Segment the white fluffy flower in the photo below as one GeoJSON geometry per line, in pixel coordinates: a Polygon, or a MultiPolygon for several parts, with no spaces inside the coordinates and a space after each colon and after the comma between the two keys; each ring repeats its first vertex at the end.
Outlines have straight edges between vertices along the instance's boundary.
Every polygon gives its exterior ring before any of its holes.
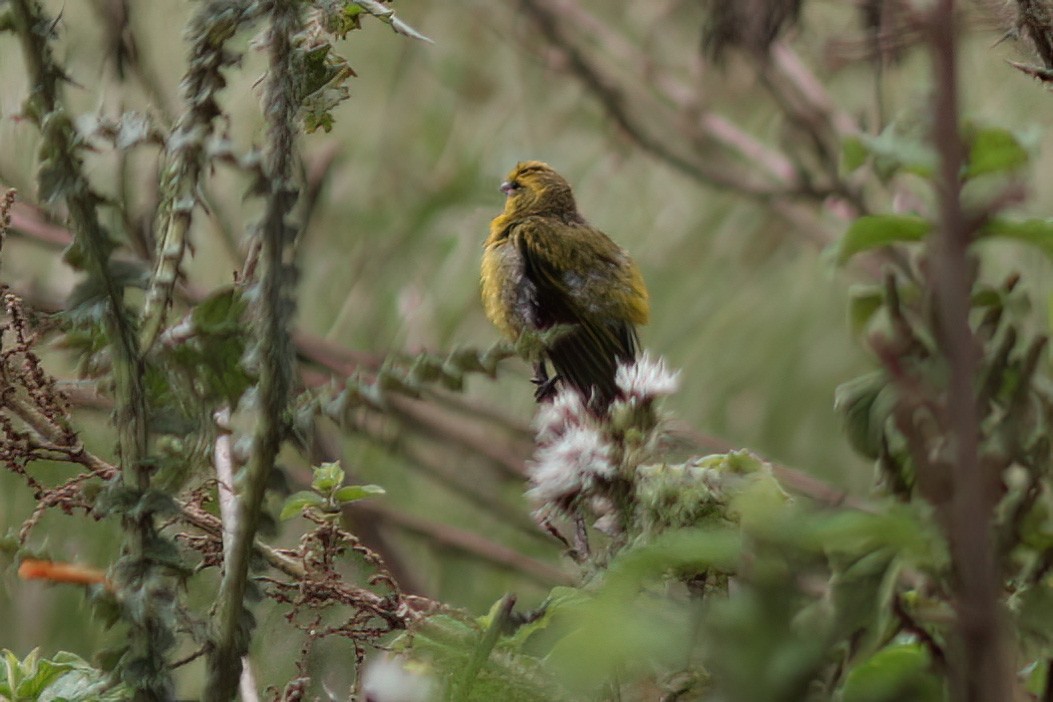
{"type": "Polygon", "coordinates": [[[537,452],[530,468],[530,476],[534,486],[528,493],[529,497],[540,502],[556,502],[595,485],[596,481],[612,477],[616,471],[611,459],[612,448],[602,434],[595,428],[586,426],[573,426],[568,428],[550,444],[542,446],[537,452]]]}
{"type": "Polygon", "coordinates": [[[413,670],[404,659],[389,655],[383,655],[372,660],[363,671],[363,690],[366,702],[430,702],[438,698],[438,685],[433,677],[420,670],[413,670]]]}
{"type": "Polygon", "coordinates": [[[615,378],[616,383],[628,399],[636,399],[642,401],[673,394],[678,390],[680,382],[680,371],[673,372],[668,370],[663,359],[653,360],[648,353],[644,352],[639,359],[632,363],[619,365],[615,378]]]}
{"type": "Polygon", "coordinates": [[[552,442],[569,428],[585,424],[589,419],[589,414],[581,394],[575,389],[571,387],[562,387],[551,401],[540,405],[534,421],[536,432],[536,440],[539,445],[545,445],[552,442]]]}

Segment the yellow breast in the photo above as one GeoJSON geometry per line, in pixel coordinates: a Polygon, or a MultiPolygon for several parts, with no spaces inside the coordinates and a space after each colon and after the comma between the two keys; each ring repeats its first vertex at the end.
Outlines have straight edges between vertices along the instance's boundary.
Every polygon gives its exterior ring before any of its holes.
{"type": "Polygon", "coordinates": [[[505,231],[502,215],[494,219],[490,227],[490,233],[484,246],[481,270],[481,295],[486,315],[502,334],[513,340],[518,336],[524,324],[514,313],[515,301],[515,287],[523,276],[523,262],[515,244],[505,231]]]}

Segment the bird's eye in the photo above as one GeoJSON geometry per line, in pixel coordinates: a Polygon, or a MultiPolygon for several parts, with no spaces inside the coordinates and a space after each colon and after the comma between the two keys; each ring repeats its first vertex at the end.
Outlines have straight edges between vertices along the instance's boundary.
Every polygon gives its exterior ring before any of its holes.
{"type": "Polygon", "coordinates": [[[514,192],[518,190],[522,187],[520,183],[514,180],[510,181],[506,181],[501,184],[500,189],[503,192],[507,195],[510,195],[514,192]]]}

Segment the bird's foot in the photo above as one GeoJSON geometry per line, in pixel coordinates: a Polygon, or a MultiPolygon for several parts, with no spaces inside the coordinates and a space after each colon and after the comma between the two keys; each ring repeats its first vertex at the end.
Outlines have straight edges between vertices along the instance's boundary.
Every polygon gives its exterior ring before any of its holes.
{"type": "Polygon", "coordinates": [[[550,378],[546,377],[536,377],[531,380],[537,386],[534,394],[535,400],[539,403],[552,401],[557,391],[556,385],[560,378],[558,375],[550,378]]]}

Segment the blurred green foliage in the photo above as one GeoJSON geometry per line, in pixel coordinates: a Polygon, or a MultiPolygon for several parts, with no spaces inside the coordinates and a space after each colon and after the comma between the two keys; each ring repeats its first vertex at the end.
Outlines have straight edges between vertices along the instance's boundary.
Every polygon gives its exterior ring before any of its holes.
{"type": "MultiPolygon", "coordinates": [[[[313,57],[306,120],[314,130],[301,143],[308,171],[323,172],[300,246],[298,329],[370,357],[488,346],[496,339],[478,302],[478,262],[487,222],[502,206],[497,184],[513,162],[533,157],[551,162],[573,183],[583,214],[634,254],[650,287],[654,321],[642,333],[643,345],[683,371],[683,388],[666,403],[670,414],[717,446],[743,446],[861,494],[873,481],[872,468],[854,453],[834,409],[835,387],[871,367],[854,338],[881,304],[874,293],[846,318],[849,285],[873,279],[864,268],[834,269],[830,260],[927,233],[913,214],[883,214],[855,221],[833,258],[772,209],[735,193],[706,188],[645,153],[611,122],[512,3],[499,6],[474,0],[440,4],[400,0],[397,11],[436,43],[406,42],[378,22],[367,22],[338,45],[347,66],[323,52],[313,57]]],[[[654,581],[686,552],[724,559],[737,548],[727,535],[693,535],[659,562],[641,558],[588,598],[568,595],[429,535],[395,522],[379,525],[425,595],[478,612],[509,590],[528,606],[555,600],[548,616],[573,616],[584,642],[652,641],[654,660],[666,661],[694,621],[658,606],[616,622],[606,621],[595,598],[638,595],[618,590],[618,577],[654,581]],[[655,621],[677,622],[664,637],[650,637],[655,621]]],[[[127,4],[129,25],[121,27],[106,2],[65,3],[44,3],[59,20],[58,53],[70,76],[70,111],[116,118],[134,109],[169,127],[179,114],[177,97],[186,59],[180,32],[194,4],[165,0],[127,4]],[[118,61],[128,41],[135,43],[135,62],[118,61]]],[[[353,483],[383,485],[385,506],[488,537],[531,558],[559,564],[559,546],[478,505],[411,456],[432,449],[426,440],[387,417],[371,430],[342,437],[339,448],[353,483]]],[[[184,272],[193,287],[217,293],[194,311],[194,323],[210,329],[197,348],[180,347],[216,399],[240,397],[251,379],[216,373],[231,327],[241,301],[223,291],[243,264],[244,227],[260,210],[242,170],[220,166],[210,171],[184,272]]],[[[640,4],[624,16],[600,0],[583,1],[660,68],[698,83],[708,105],[764,142],[792,147],[795,137],[744,61],[731,57],[724,67],[692,74],[703,18],[698,2],[640,4]]],[[[1021,53],[1011,43],[992,48],[992,34],[979,26],[962,44],[965,111],[980,127],[974,127],[969,176],[1021,165],[1033,151],[1033,173],[1043,173],[1049,156],[1017,134],[1032,127],[1049,97],[1000,60],[1021,53]]],[[[749,585],[759,590],[714,610],[704,623],[730,645],[707,654],[713,669],[769,700],[768,682],[815,669],[819,639],[802,638],[791,621],[800,602],[765,599],[762,589],[783,587],[785,572],[749,585]],[[772,662],[752,647],[780,647],[786,639],[799,643],[795,659],[772,662]],[[768,626],[779,641],[736,640],[731,634],[768,626]]],[[[33,648],[92,656],[106,637],[78,592],[17,581],[11,567],[0,572],[0,618],[11,637],[2,643],[24,657],[33,648]]],[[[859,36],[857,16],[847,8],[811,2],[791,42],[842,110],[872,120],[872,66],[862,61],[836,63],[831,36],[859,36]]],[[[124,156],[102,147],[86,156],[88,174],[106,199],[105,222],[135,250],[156,201],[156,152],[145,146],[124,156]]],[[[33,202],[37,132],[18,115],[28,88],[17,46],[0,34],[0,181],[33,202]]],[[[0,277],[42,310],[87,293],[53,249],[17,231],[5,241],[0,277]]],[[[845,700],[933,698],[925,650],[907,643],[879,650],[848,675],[845,700]],[[875,673],[891,687],[883,691],[867,681],[875,673]]],[[[237,37],[244,62],[226,73],[224,137],[241,154],[261,140],[258,79],[265,64],[248,37],[237,37]]],[[[494,443],[520,447],[533,407],[526,367],[510,360],[494,382],[474,375],[465,392],[481,413],[511,420],[494,443]]],[[[44,516],[31,547],[61,559],[105,565],[117,556],[114,525],[54,514],[44,516]]],[[[845,147],[844,164],[850,171],[869,158],[880,177],[930,175],[933,156],[899,123],[845,147]]],[[[1045,331],[1050,261],[1004,245],[984,251],[986,280],[1000,282],[1010,270],[1023,270],[1022,285],[1036,307],[1026,322],[1045,331]]],[[[921,49],[911,48],[885,67],[880,80],[885,114],[915,116],[928,91],[921,49]]],[[[1031,198],[984,229],[990,235],[1049,245],[1044,209],[1053,185],[1030,178],[1031,198]]],[[[260,610],[260,687],[291,679],[300,642],[268,637],[285,624],[276,608],[260,610]]],[[[529,512],[519,483],[500,477],[478,456],[442,448],[438,460],[522,514],[529,512]]],[[[18,476],[0,474],[0,528],[16,531],[33,509],[33,493],[18,476]]],[[[590,648],[571,638],[569,688],[595,684],[593,662],[631,659],[634,651],[590,648]]],[[[344,642],[319,642],[312,665],[333,688],[350,684],[352,647],[344,642]]],[[[81,407],[74,416],[90,451],[112,457],[113,438],[105,408],[81,407]]],[[[815,525],[824,538],[906,538],[914,517],[897,514],[849,533],[815,525]]],[[[859,611],[886,594],[875,584],[892,565],[880,558],[857,591],[849,567],[838,573],[843,597],[857,597],[859,611]]],[[[282,456],[291,483],[309,485],[311,461],[291,450],[282,456]]],[[[435,643],[436,655],[464,655],[442,640],[475,636],[476,628],[452,624],[435,643]]],[[[73,361],[66,349],[42,349],[56,376],[73,378],[73,361]]],[[[849,218],[832,205],[817,220],[836,232],[849,227],[849,218]]],[[[34,465],[34,474],[50,485],[68,476],[68,466],[34,465]]],[[[786,535],[791,547],[818,552],[814,533],[786,535]]],[[[1027,612],[1045,612],[1048,596],[1035,590],[1021,602],[1027,612]]],[[[857,447],[873,438],[872,427],[848,427],[857,447]]],[[[207,608],[209,588],[190,586],[190,601],[207,608]]],[[[882,205],[919,194],[892,192],[873,195],[882,205]]],[[[181,674],[188,689],[200,671],[192,664],[181,674]]],[[[299,534],[286,531],[278,542],[294,545],[299,534]]],[[[124,145],[140,140],[125,129],[124,145]]]]}

